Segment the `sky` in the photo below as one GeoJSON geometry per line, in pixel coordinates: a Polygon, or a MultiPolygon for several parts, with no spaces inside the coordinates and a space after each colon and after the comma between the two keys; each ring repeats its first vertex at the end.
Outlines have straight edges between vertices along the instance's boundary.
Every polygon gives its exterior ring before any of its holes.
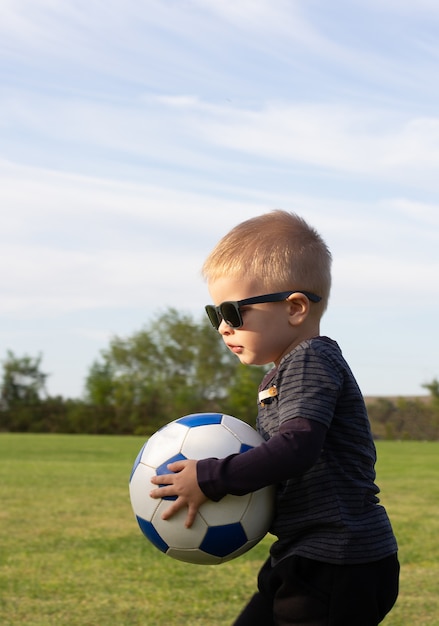
{"type": "Polygon", "coordinates": [[[423,386],[439,376],[439,2],[429,0],[209,0],[2,0],[0,10],[0,209],[1,213],[0,314],[0,361],[10,349],[17,357],[41,355],[49,394],[80,399],[90,367],[115,336],[129,337],[171,306],[200,320],[210,296],[200,274],[201,264],[218,240],[240,221],[279,208],[299,214],[320,232],[333,253],[333,290],[320,332],[337,340],[365,395],[419,395],[427,393],[423,386]]]}

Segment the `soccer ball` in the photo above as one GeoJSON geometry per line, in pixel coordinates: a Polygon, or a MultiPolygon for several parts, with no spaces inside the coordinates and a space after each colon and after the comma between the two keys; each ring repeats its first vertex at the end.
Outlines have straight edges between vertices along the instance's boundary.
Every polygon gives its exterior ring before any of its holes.
{"type": "Polygon", "coordinates": [[[184,525],[187,509],[182,509],[167,521],[161,520],[161,515],[175,497],[166,497],[162,499],[153,499],[148,495],[153,487],[150,481],[152,476],[170,473],[166,466],[171,462],[184,459],[223,458],[231,454],[244,452],[260,444],[264,440],[250,425],[231,416],[215,413],[201,413],[186,416],[169,423],[158,431],[145,443],[134,462],[129,485],[131,504],[141,531],[156,547],[169,556],[182,561],[199,564],[217,564],[233,559],[252,548],[265,536],[271,523],[274,506],[274,489],[270,486],[244,496],[227,495],[220,502],[206,501],[200,508],[192,527],[188,529],[184,525]]]}

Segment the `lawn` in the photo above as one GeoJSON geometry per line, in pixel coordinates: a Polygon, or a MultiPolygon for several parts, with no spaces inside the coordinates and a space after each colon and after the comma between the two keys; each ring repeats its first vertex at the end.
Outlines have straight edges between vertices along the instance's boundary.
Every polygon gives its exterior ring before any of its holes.
{"type": "MultiPolygon", "coordinates": [[[[142,443],[139,437],[0,434],[0,623],[4,626],[135,626],[178,626],[182,624],[213,626],[230,624],[253,589],[258,568],[265,558],[270,542],[269,537],[244,556],[219,566],[200,566],[181,563],[163,555],[143,538],[133,517],[128,494],[128,479],[133,461],[142,443]]],[[[439,625],[439,600],[437,592],[439,573],[439,443],[399,442],[378,442],[378,482],[382,490],[382,500],[389,510],[399,542],[402,568],[400,597],[397,606],[385,621],[385,626],[439,625]]]]}

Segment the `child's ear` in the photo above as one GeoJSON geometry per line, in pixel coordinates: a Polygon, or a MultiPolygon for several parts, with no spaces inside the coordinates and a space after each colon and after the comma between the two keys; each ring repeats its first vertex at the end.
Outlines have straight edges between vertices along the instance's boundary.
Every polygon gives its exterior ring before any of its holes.
{"type": "Polygon", "coordinates": [[[297,292],[290,295],[287,300],[288,304],[289,322],[291,326],[297,326],[303,323],[307,317],[310,309],[310,303],[307,297],[299,292],[297,292]]]}

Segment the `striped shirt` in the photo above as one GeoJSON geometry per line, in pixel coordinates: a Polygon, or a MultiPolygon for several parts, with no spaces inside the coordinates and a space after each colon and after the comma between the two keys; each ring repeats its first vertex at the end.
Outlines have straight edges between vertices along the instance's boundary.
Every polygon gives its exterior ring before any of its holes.
{"type": "Polygon", "coordinates": [[[397,546],[388,517],[377,496],[379,490],[375,483],[375,468],[376,454],[364,400],[355,379],[336,342],[322,336],[303,342],[282,360],[278,368],[272,372],[269,384],[276,387],[277,394],[271,403],[260,406],[257,423],[259,431],[265,439],[273,437],[285,422],[299,417],[322,423],[328,429],[318,461],[305,473],[285,480],[278,486],[276,514],[271,531],[279,538],[272,548],[272,555],[275,560],[293,554],[333,563],[359,563],[378,560],[396,552],[397,546]]]}
{"type": "Polygon", "coordinates": [[[257,427],[266,442],[250,451],[222,459],[206,459],[197,463],[197,474],[200,487],[210,499],[219,500],[227,493],[241,495],[273,483],[277,484],[276,509],[271,531],[278,539],[270,550],[274,562],[295,554],[316,560],[337,564],[362,563],[381,559],[397,551],[396,541],[385,510],[379,503],[374,469],[376,454],[366,409],[360,390],[336,342],[323,336],[302,342],[263,379],[260,389],[260,397],[265,397],[259,407],[257,427]],[[272,394],[262,393],[267,389],[275,390],[272,394]]]}

